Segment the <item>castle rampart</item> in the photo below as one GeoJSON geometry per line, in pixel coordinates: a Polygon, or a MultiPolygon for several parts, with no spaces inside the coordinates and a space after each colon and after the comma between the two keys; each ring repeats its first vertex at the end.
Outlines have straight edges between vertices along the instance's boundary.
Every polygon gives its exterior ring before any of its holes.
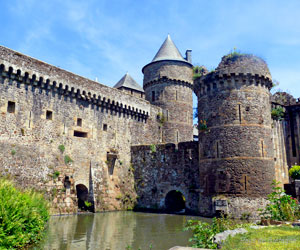
{"type": "Polygon", "coordinates": [[[122,209],[132,205],[135,199],[133,176],[130,166],[130,145],[159,143],[161,139],[157,116],[161,109],[151,105],[142,98],[135,98],[116,89],[110,88],[10,50],[1,47],[0,60],[1,69],[0,76],[0,91],[1,95],[0,104],[1,115],[0,124],[0,171],[2,175],[14,176],[16,182],[23,187],[32,187],[45,192],[53,201],[53,213],[67,213],[77,211],[77,200],[81,200],[81,205],[84,206],[84,200],[92,203],[96,211],[122,209]]]}

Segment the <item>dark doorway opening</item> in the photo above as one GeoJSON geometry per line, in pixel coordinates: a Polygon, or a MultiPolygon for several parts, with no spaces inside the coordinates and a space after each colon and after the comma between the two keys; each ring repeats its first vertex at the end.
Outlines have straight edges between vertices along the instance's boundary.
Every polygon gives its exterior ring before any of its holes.
{"type": "Polygon", "coordinates": [[[78,184],[77,186],[76,184],[76,190],[78,201],[78,208],[83,211],[89,211],[93,212],[93,206],[92,202],[89,202],[88,199],[88,190],[86,186],[82,184],[78,184]]]}
{"type": "Polygon", "coordinates": [[[176,213],[179,212],[185,212],[185,198],[181,192],[176,190],[172,190],[166,195],[165,202],[165,206],[167,211],[176,213]]]}

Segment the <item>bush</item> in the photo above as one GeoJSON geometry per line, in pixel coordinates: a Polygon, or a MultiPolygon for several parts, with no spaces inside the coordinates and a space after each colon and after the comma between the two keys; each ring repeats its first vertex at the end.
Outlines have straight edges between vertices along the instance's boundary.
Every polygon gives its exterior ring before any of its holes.
{"type": "Polygon", "coordinates": [[[150,147],[151,154],[152,153],[156,153],[156,145],[155,144],[151,144],[150,147]]]}
{"type": "Polygon", "coordinates": [[[275,179],[272,183],[272,187],[273,193],[269,194],[267,199],[270,203],[264,208],[266,209],[259,209],[261,217],[265,219],[269,219],[281,221],[292,221],[299,217],[299,212],[300,214],[299,208],[298,201],[290,196],[291,195],[287,195],[281,187],[278,187],[279,182],[276,182],[275,179]]]}
{"type": "Polygon", "coordinates": [[[74,161],[69,157],[71,156],[65,155],[64,160],[66,165],[67,164],[71,163],[74,161]]]}
{"type": "Polygon", "coordinates": [[[300,166],[296,165],[294,165],[289,171],[289,176],[290,174],[291,178],[296,179],[300,179],[300,166]]]}
{"type": "Polygon", "coordinates": [[[279,107],[273,108],[271,112],[271,115],[274,120],[279,120],[279,121],[283,120],[284,116],[284,111],[282,107],[280,105],[279,107]]]}
{"type": "Polygon", "coordinates": [[[216,249],[217,245],[214,241],[214,236],[217,234],[226,230],[230,230],[243,227],[247,227],[252,224],[240,224],[236,221],[232,219],[223,216],[220,218],[213,218],[211,224],[197,220],[188,220],[188,221],[184,229],[184,231],[188,230],[192,230],[193,234],[192,238],[188,240],[194,242],[193,247],[205,248],[216,249]]]}
{"type": "Polygon", "coordinates": [[[42,233],[49,218],[49,208],[48,204],[41,194],[30,190],[22,191],[16,189],[11,181],[4,179],[0,179],[0,249],[22,249],[26,246],[37,242],[42,237],[42,233]]]}
{"type": "Polygon", "coordinates": [[[61,144],[61,145],[58,146],[58,150],[59,149],[61,153],[64,153],[65,149],[65,146],[61,144]]]}

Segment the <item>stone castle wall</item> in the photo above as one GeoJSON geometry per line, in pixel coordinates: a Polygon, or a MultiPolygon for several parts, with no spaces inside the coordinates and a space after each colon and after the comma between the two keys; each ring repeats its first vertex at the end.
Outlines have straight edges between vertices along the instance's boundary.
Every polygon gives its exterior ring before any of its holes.
{"type": "Polygon", "coordinates": [[[182,193],[185,198],[186,209],[193,212],[197,213],[198,209],[199,185],[198,149],[198,142],[185,142],[183,143],[179,143],[177,149],[175,144],[166,144],[147,146],[138,146],[132,147],[132,165],[134,169],[134,175],[136,186],[136,192],[138,196],[137,205],[142,208],[166,210],[165,200],[168,193],[174,190],[182,193]]]}
{"type": "Polygon", "coordinates": [[[130,166],[130,149],[131,145],[158,143],[160,139],[159,123],[156,118],[161,109],[140,98],[135,98],[118,90],[107,87],[2,47],[0,47],[0,91],[1,95],[0,104],[1,117],[0,122],[0,174],[13,176],[18,184],[24,187],[32,187],[45,192],[53,200],[52,207],[54,212],[68,213],[77,210],[76,185],[83,185],[90,191],[88,200],[95,204],[96,211],[121,209],[133,205],[135,198],[133,175],[130,166]],[[58,150],[63,144],[64,152],[58,150]]]}

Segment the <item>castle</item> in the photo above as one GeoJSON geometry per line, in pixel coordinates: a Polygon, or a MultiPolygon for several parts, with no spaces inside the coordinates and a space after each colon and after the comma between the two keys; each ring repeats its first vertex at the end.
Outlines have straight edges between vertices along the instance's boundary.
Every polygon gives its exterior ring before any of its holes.
{"type": "Polygon", "coordinates": [[[191,50],[187,50],[184,59],[169,36],[168,36],[152,61],[141,69],[144,75],[143,88],[139,86],[128,73],[112,88],[74,74],[4,47],[0,46],[0,171],[1,175],[10,176],[23,188],[30,187],[45,193],[51,201],[52,213],[74,213],[78,208],[94,211],[129,209],[133,207],[174,211],[184,210],[207,216],[223,211],[239,216],[243,213],[255,214],[258,208],[263,207],[273,178],[284,184],[289,182],[288,167],[299,161],[299,138],[300,128],[299,105],[297,101],[287,103],[271,97],[272,78],[265,62],[259,58],[251,55],[239,55],[231,54],[223,57],[218,67],[210,73],[201,67],[198,77],[193,77],[193,66],[191,60],[191,50]],[[199,140],[193,142],[193,90],[198,98],[199,140]],[[271,107],[282,107],[286,116],[278,120],[271,118],[271,107]]]}

